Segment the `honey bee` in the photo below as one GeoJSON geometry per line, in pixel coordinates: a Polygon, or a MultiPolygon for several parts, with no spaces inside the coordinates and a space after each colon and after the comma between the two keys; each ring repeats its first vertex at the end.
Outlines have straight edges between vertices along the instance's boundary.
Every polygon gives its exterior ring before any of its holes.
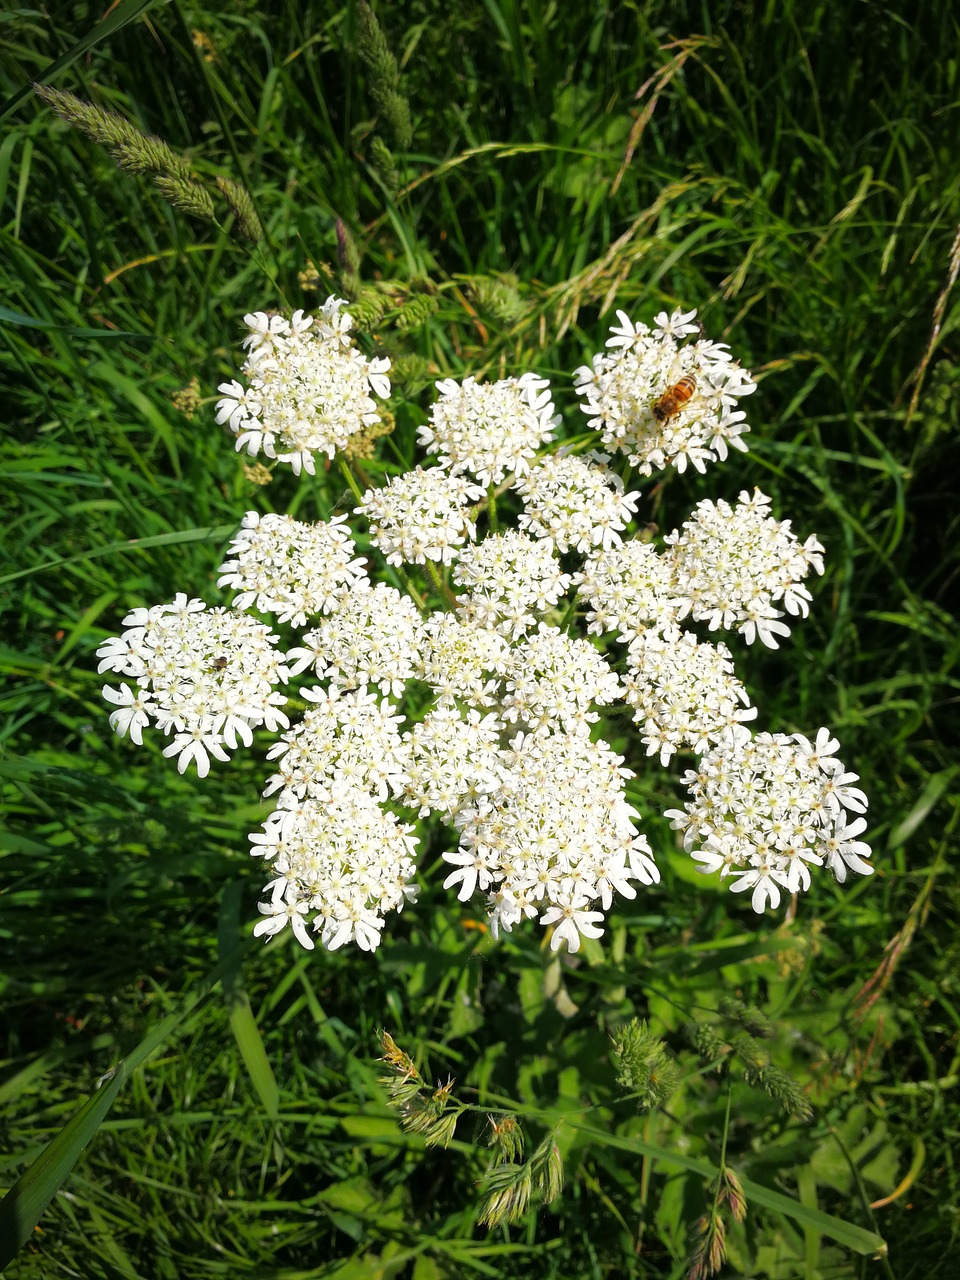
{"type": "Polygon", "coordinates": [[[654,403],[652,409],[653,414],[657,421],[662,423],[679,413],[693,395],[697,387],[697,380],[693,375],[687,374],[660,396],[654,403]]]}

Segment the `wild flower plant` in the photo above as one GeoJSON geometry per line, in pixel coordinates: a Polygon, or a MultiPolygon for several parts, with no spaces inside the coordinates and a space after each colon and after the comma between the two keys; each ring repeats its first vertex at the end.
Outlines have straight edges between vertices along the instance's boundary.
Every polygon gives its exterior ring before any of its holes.
{"type": "Polygon", "coordinates": [[[551,928],[553,949],[598,937],[617,896],[630,899],[660,879],[654,854],[625,792],[633,773],[602,736],[604,709],[625,702],[648,756],[666,766],[678,751],[699,758],[682,778],[690,800],[667,814],[701,872],[730,878],[733,892],[749,891],[757,913],[810,887],[813,868],[870,874],[862,794],[824,727],[813,738],[749,731],[756,714],[726,646],[690,629],[696,623],[774,648],[812,601],[804,579],[823,570],[823,548],[812,534],[803,543],[758,490],[736,503],[702,501],[682,527],[659,539],[629,529],[641,502],[611,465],[615,454],[639,472],[707,466],[745,448],[746,415],[736,406],[756,385],[725,346],[703,338],[693,312],[660,313],[651,327],[619,314],[604,352],[575,374],[583,409],[610,455],[573,453],[554,443],[560,423],[547,380],[529,374],[492,383],[444,380],[420,439],[434,459],[363,493],[344,451],[380,423],[377,401],[390,397],[389,360],[367,358],[354,346],[346,304],[331,296],[315,316],[249,314],[243,377],[223,384],[216,418],[237,436],[236,447],[313,474],[317,457],[339,460],[356,498],[354,530],[365,530],[372,551],[361,558],[345,515],[309,524],[288,516],[247,513],[218,579],[236,592],[232,608],[214,609],[187,597],[129,614],[123,635],[103,643],[100,668],[127,678],[106,690],[114,730],[138,743],[149,726],[171,739],[164,753],[203,776],[262,727],[282,734],[267,753],[276,770],[263,789],[276,808],[250,842],[269,868],[257,936],[290,931],[303,946],[377,948],[389,913],[416,897],[416,821],[432,815],[451,829],[444,885],[465,901],[482,894],[494,936],[529,918],[551,928]],[[303,683],[290,701],[279,686],[303,683]],[[249,611],[284,629],[284,640],[249,611]],[[285,707],[302,711],[292,728],[285,707]]]}

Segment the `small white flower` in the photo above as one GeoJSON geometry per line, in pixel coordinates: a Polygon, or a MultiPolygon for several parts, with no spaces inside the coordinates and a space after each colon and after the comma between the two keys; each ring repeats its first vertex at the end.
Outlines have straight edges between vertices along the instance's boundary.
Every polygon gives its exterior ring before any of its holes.
{"type": "Polygon", "coordinates": [[[460,546],[475,537],[476,530],[466,506],[483,498],[483,490],[462,477],[438,468],[426,471],[418,467],[413,471],[395,477],[382,488],[369,490],[356,512],[370,521],[370,541],[383,553],[389,564],[399,565],[404,562],[424,564],[427,560],[450,564],[460,546]]]}
{"type": "Polygon", "coordinates": [[[551,939],[551,950],[558,951],[562,943],[566,942],[568,951],[575,954],[580,949],[581,937],[596,939],[602,936],[603,930],[599,924],[603,919],[603,912],[587,910],[588,900],[578,898],[562,906],[558,905],[550,908],[540,917],[540,924],[546,926],[557,924],[551,939]]]}
{"type": "Polygon", "coordinates": [[[351,344],[348,318],[339,316],[343,301],[330,297],[321,310],[318,324],[298,310],[291,319],[259,312],[244,317],[250,331],[242,344],[248,349],[243,369],[248,385],[235,380],[220,385],[222,396],[217,405],[217,420],[237,435],[236,447],[290,464],[295,473],[315,471],[314,455],[318,453],[331,457],[355,435],[380,421],[372,393],[385,399],[390,393],[389,379],[385,376],[390,363],[384,357],[370,362],[351,344]]]}
{"type": "Polygon", "coordinates": [[[818,846],[818,852],[833,872],[840,883],[845,881],[849,869],[863,876],[873,874],[874,866],[865,860],[871,855],[870,845],[855,838],[865,831],[867,824],[865,819],[861,817],[847,823],[844,816],[837,824],[821,841],[818,846]]]}
{"type": "Polygon", "coordinates": [[[633,325],[626,314],[618,311],[619,322],[606,344],[608,352],[595,355],[591,366],[577,370],[577,390],[587,401],[580,407],[589,415],[591,428],[602,432],[603,444],[623,451],[644,476],[670,465],[682,473],[688,462],[702,472],[707,463],[726,456],[728,445],[743,451],[746,447],[741,438],[748,430],[741,413],[731,413],[739,398],[754,391],[756,385],[750,374],[733,361],[725,345],[702,339],[687,344],[680,341],[697,331],[694,311],[684,313],[677,309],[669,318],[664,311],[657,316],[653,331],[641,324],[633,325]],[[674,397],[672,389],[692,378],[694,392],[685,398],[674,397]]]}
{"type": "Polygon", "coordinates": [[[499,484],[509,472],[524,475],[539,446],[552,439],[560,418],[555,413],[547,380],[528,372],[519,378],[484,385],[470,376],[461,383],[448,379],[436,383],[440,396],[433,406],[429,423],[418,428],[418,438],[430,454],[439,454],[441,463],[456,473],[466,471],[474,475],[481,485],[499,484]]]}
{"type": "Polygon", "coordinates": [[[258,903],[258,909],[264,918],[257,922],[253,929],[254,937],[270,937],[276,935],[289,925],[298,942],[307,950],[313,950],[315,945],[307,929],[305,918],[308,908],[306,903],[298,900],[295,895],[296,891],[293,887],[282,899],[275,898],[266,903],[258,903]]]}
{"type": "Polygon", "coordinates": [[[142,691],[136,694],[131,690],[127,684],[123,683],[118,691],[105,685],[101,694],[106,700],[115,704],[119,709],[110,714],[109,721],[111,727],[120,737],[128,734],[134,743],[142,746],[142,731],[150,722],[150,714],[153,707],[151,698],[142,691]]]}

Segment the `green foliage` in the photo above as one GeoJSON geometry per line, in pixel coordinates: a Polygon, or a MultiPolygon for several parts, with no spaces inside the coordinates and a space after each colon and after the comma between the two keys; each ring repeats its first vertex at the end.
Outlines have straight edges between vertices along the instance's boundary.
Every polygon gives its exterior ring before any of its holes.
{"type": "Polygon", "coordinates": [[[151,1276],[678,1277],[724,1253],[730,1274],[777,1277],[949,1275],[960,1213],[955,1155],[960,929],[948,853],[956,841],[958,371],[956,277],[955,17],[948,6],[926,6],[909,25],[894,8],[825,3],[555,6],[424,1],[337,8],[315,2],[122,4],[107,17],[74,0],[46,13],[15,7],[0,18],[0,93],[13,104],[0,145],[0,382],[10,431],[0,441],[4,496],[2,791],[2,1185],[34,1171],[7,1209],[50,1203],[5,1276],[151,1276]],[[616,911],[604,939],[561,961],[523,931],[496,944],[440,890],[439,843],[425,850],[422,897],[374,957],[230,946],[256,913],[245,835],[262,821],[263,748],[198,784],[109,734],[93,652],[131,608],[186,592],[220,603],[213,573],[244,509],[288,510],[310,519],[352,505],[337,470],[301,479],[248,466],[212,421],[216,384],[235,370],[242,313],[309,306],[335,289],[349,296],[365,337],[392,357],[394,431],[369,443],[361,465],[374,480],[410,465],[433,379],[540,371],[552,377],[571,443],[582,442],[575,399],[561,377],[599,348],[614,305],[640,319],[682,302],[761,376],[747,458],[647,489],[640,518],[670,529],[697,499],[760,485],[802,536],[817,530],[829,552],[812,613],[781,650],[747,664],[769,730],[834,728],[868,792],[878,875],[843,891],[822,883],[784,923],[762,921],[694,872],[660,815],[676,794],[625,733],[614,744],[638,773],[630,792],[665,873],[662,885],[616,911]],[[405,1046],[420,1080],[456,1078],[455,1104],[421,1088],[448,1147],[404,1127],[373,1065],[381,1026],[405,1046]],[[93,107],[97,146],[65,127],[28,87],[36,80],[93,107]],[[239,233],[185,216],[154,175],[208,192],[239,233]],[[658,1050],[681,1082],[638,1115],[635,1094],[658,1050]],[[644,1024],[626,1081],[610,1040],[644,1024]],[[890,1262],[869,1262],[879,1234],[889,1242],[890,1262]]]}

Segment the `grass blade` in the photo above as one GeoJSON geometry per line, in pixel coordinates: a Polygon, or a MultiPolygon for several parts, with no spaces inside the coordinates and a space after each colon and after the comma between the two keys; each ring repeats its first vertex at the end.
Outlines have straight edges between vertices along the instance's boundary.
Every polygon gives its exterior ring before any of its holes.
{"type": "MultiPolygon", "coordinates": [[[[93,28],[67,51],[47,66],[35,79],[39,82],[46,83],[87,51],[133,20],[153,4],[156,0],[122,0],[115,10],[93,28]]],[[[15,110],[32,92],[32,83],[28,83],[13,95],[0,109],[0,121],[15,110]]]]}

